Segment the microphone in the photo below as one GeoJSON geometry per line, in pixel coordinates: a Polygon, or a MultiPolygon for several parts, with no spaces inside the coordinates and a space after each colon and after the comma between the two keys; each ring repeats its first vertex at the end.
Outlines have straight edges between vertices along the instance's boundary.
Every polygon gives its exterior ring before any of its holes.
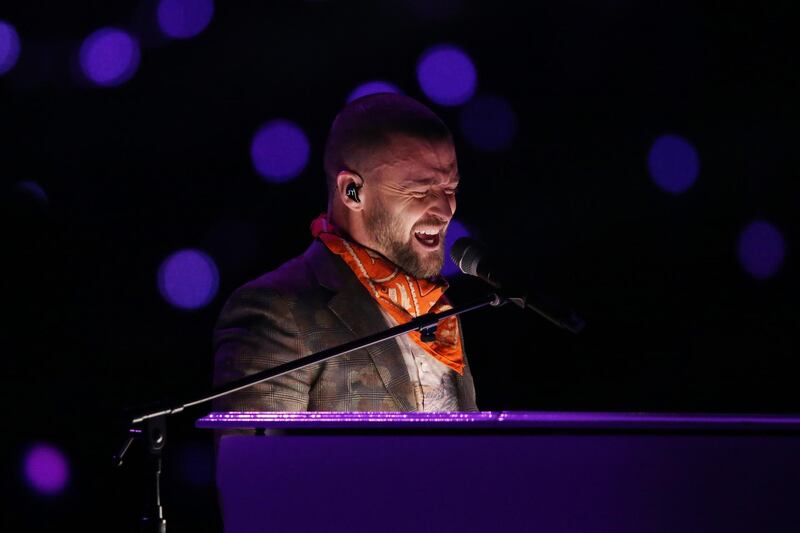
{"type": "MultiPolygon", "coordinates": [[[[478,277],[493,287],[499,289],[518,289],[522,285],[512,282],[511,277],[497,266],[482,244],[475,240],[467,237],[462,237],[453,244],[450,255],[453,261],[463,273],[478,277]]],[[[563,308],[553,303],[539,300],[534,301],[528,293],[527,289],[522,289],[521,305],[536,312],[544,318],[556,325],[573,333],[579,333],[585,326],[585,321],[572,310],[563,308]]],[[[512,300],[517,300],[520,298],[508,298],[512,300]]]]}
{"type": "Polygon", "coordinates": [[[450,256],[453,261],[463,273],[480,278],[494,287],[499,289],[502,285],[495,270],[492,267],[491,263],[486,257],[486,251],[483,245],[473,239],[467,237],[463,237],[456,240],[451,249],[450,256]]]}

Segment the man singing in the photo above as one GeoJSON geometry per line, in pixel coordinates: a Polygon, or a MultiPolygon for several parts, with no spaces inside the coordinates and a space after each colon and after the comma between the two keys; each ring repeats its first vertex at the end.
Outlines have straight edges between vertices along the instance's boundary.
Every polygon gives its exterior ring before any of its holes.
{"type": "MultiPolygon", "coordinates": [[[[236,290],[224,306],[214,332],[216,386],[406,322],[425,313],[450,309],[444,293],[448,285],[440,275],[444,260],[444,237],[455,210],[459,177],[452,135],[444,123],[427,107],[407,96],[379,94],[360,98],[347,105],[334,120],[325,146],[324,165],[328,190],[328,210],[311,223],[312,244],[303,254],[236,290]]],[[[426,342],[413,332],[262,383],[215,401],[216,411],[477,411],[473,382],[466,358],[458,318],[452,317],[438,323],[435,340],[426,342]]]]}

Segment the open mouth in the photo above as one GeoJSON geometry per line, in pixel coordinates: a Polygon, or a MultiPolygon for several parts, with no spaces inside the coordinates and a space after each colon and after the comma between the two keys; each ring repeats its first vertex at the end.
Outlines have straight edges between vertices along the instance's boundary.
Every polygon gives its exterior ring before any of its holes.
{"type": "Polygon", "coordinates": [[[422,231],[415,231],[414,234],[415,239],[424,247],[428,249],[434,249],[438,248],[440,240],[440,232],[438,231],[434,232],[430,230],[424,230],[422,231]]]}

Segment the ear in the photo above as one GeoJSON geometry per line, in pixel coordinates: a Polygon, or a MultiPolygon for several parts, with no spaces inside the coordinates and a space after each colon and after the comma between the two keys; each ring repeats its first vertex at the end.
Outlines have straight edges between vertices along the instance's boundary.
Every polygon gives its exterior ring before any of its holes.
{"type": "Polygon", "coordinates": [[[362,194],[363,179],[357,174],[351,171],[343,170],[337,174],[336,181],[336,192],[339,199],[347,208],[355,211],[359,211],[363,210],[363,201],[357,202],[347,194],[347,190],[351,185],[355,185],[360,197],[362,194]]]}

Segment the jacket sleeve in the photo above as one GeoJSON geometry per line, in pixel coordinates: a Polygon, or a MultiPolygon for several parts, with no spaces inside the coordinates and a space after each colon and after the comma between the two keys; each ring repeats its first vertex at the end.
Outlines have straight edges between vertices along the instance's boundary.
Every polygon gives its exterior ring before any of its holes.
{"type": "MultiPolygon", "coordinates": [[[[287,301],[274,289],[250,285],[245,285],[234,292],[226,303],[216,324],[213,336],[215,359],[213,385],[217,386],[293,360],[305,354],[296,322],[287,301]]],[[[214,403],[214,411],[307,411],[309,400],[309,391],[320,367],[316,365],[308,369],[302,369],[217,399],[214,403]]]]}

